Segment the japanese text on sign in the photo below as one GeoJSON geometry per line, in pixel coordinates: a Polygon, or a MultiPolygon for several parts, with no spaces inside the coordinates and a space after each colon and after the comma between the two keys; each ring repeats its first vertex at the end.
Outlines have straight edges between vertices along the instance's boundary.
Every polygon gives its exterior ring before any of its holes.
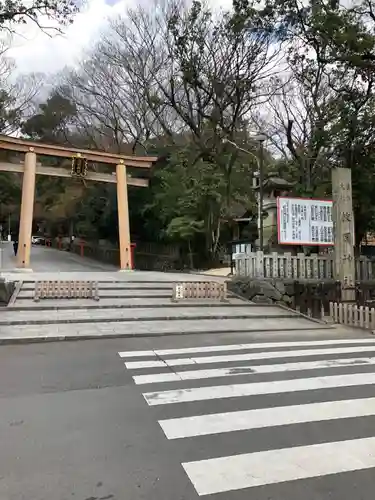
{"type": "Polygon", "coordinates": [[[291,198],[277,197],[278,225],[278,240],[279,244],[318,245],[333,245],[334,241],[333,230],[332,211],[333,205],[332,201],[297,198],[291,198]]]}

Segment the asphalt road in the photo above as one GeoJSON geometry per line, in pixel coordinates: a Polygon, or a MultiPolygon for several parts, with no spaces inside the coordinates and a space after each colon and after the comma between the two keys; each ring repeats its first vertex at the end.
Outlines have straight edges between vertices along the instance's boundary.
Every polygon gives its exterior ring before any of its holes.
{"type": "MultiPolygon", "coordinates": [[[[36,280],[44,279],[49,280],[63,279],[70,280],[70,279],[77,280],[87,279],[87,273],[90,273],[90,279],[102,281],[151,281],[202,280],[202,274],[149,271],[119,272],[119,268],[105,263],[100,262],[65,251],[61,251],[44,246],[32,245],[30,263],[33,272],[26,272],[22,273],[20,269],[16,270],[16,259],[14,256],[12,243],[4,242],[0,242],[0,275],[6,277],[13,279],[36,280]],[[62,277],[60,273],[65,273],[62,277]]],[[[218,281],[228,279],[224,276],[205,276],[204,279],[218,281]]]]}
{"type": "MultiPolygon", "coordinates": [[[[117,270],[117,268],[108,264],[95,261],[87,258],[83,258],[76,254],[65,251],[61,251],[47,247],[38,245],[31,245],[30,265],[33,271],[38,272],[68,272],[107,271],[111,272],[117,270]]],[[[16,258],[13,252],[13,244],[6,242],[0,242],[0,250],[1,254],[0,261],[0,270],[7,271],[14,269],[16,266],[16,258]]]]}
{"type": "Polygon", "coordinates": [[[374,499],[375,471],[375,341],[373,337],[358,336],[354,340],[334,338],[326,343],[325,338],[309,339],[269,337],[267,345],[247,334],[233,336],[212,334],[203,336],[174,337],[51,343],[0,347],[0,499],[6,500],[196,500],[201,497],[213,500],[352,500],[374,499]],[[159,352],[165,349],[180,349],[171,353],[159,352]],[[192,346],[198,348],[193,352],[185,351],[192,346]]]}

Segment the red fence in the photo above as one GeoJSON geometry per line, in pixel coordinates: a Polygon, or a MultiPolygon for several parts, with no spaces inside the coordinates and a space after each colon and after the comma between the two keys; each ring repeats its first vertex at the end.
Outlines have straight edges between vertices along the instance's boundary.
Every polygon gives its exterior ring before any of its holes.
{"type": "MultiPolygon", "coordinates": [[[[158,249],[143,243],[139,244],[131,243],[131,269],[154,270],[163,270],[161,271],[173,270],[179,267],[179,255],[178,250],[173,247],[160,248],[161,252],[156,254],[158,249]]],[[[97,261],[107,263],[119,267],[120,263],[120,256],[119,249],[87,242],[80,239],[75,240],[72,245],[65,239],[57,238],[53,240],[46,240],[46,244],[58,249],[70,251],[75,253],[80,256],[90,258],[97,261]]]]}

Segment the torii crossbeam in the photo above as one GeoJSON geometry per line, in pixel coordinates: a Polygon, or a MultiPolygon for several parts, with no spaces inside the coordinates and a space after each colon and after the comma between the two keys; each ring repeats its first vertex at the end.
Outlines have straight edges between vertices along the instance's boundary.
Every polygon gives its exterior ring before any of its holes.
{"type": "Polygon", "coordinates": [[[120,270],[131,270],[130,228],[129,223],[128,194],[127,185],[143,187],[148,187],[148,179],[142,178],[134,178],[127,173],[127,167],[143,168],[150,169],[157,157],[149,157],[127,156],[100,151],[80,149],[42,143],[0,135],[0,149],[24,154],[24,162],[16,163],[0,162],[0,171],[23,173],[22,195],[19,232],[19,243],[17,257],[17,266],[24,269],[30,267],[30,256],[36,175],[42,175],[64,177],[78,176],[91,181],[117,183],[118,214],[120,257],[120,270]],[[65,158],[72,159],[72,170],[62,167],[45,166],[37,162],[37,155],[65,158]],[[105,173],[90,171],[89,162],[93,162],[113,166],[117,166],[112,173],[105,173]]]}

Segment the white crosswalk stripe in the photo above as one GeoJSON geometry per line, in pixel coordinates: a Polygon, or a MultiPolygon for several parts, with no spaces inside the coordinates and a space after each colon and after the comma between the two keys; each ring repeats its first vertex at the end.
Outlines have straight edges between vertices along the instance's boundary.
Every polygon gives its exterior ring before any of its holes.
{"type": "Polygon", "coordinates": [[[211,364],[229,362],[234,362],[256,360],[284,358],[305,357],[324,355],[349,354],[363,352],[375,352],[375,346],[359,346],[357,347],[352,347],[316,349],[312,349],[293,351],[286,350],[282,351],[259,352],[233,355],[210,356],[187,358],[180,358],[166,359],[162,361],[135,361],[124,363],[128,369],[137,369],[148,368],[154,366],[181,366],[201,364],[211,364]]]}
{"type": "Polygon", "coordinates": [[[188,348],[138,351],[126,351],[118,353],[120,357],[127,358],[138,357],[161,356],[184,354],[201,353],[227,351],[232,351],[250,349],[255,349],[291,347],[302,347],[339,345],[343,345],[347,344],[354,345],[364,344],[368,345],[375,344],[375,339],[335,339],[333,340],[307,341],[270,342],[239,344],[235,344],[207,346],[188,348]]]}
{"type": "Polygon", "coordinates": [[[225,457],[186,463],[182,464],[199,495],[205,495],[274,483],[358,470],[375,467],[375,438],[361,439],[276,450],[225,457]]]}
{"type": "Polygon", "coordinates": [[[356,365],[375,365],[375,357],[370,357],[366,358],[346,358],[327,360],[323,360],[307,362],[287,363],[272,365],[252,365],[236,366],[228,368],[200,370],[179,371],[172,373],[159,373],[144,375],[134,375],[133,379],[137,385],[157,383],[173,381],[205,379],[210,378],[229,377],[250,374],[258,374],[282,372],[293,371],[304,371],[327,368],[331,368],[346,367],[356,365]]]}
{"type": "Polygon", "coordinates": [[[174,439],[236,431],[295,424],[299,423],[375,415],[375,397],[366,399],[346,400],[281,407],[222,413],[163,420],[159,422],[168,439],[174,439]]]}
{"type": "MultiPolygon", "coordinates": [[[[375,418],[375,339],[365,339],[341,339],[312,341],[272,342],[187,347],[185,348],[119,352],[120,357],[129,360],[125,362],[136,384],[150,386],[142,394],[147,405],[160,408],[159,414],[168,408],[167,418],[160,418],[159,423],[167,439],[182,443],[189,438],[199,440],[213,438],[221,434],[232,440],[232,433],[258,433],[265,429],[281,434],[285,425],[303,430],[306,426],[341,421],[341,426],[350,425],[359,418],[375,418]],[[283,393],[288,399],[271,402],[283,393]],[[366,388],[371,394],[367,397],[359,397],[366,388]],[[224,412],[225,401],[231,402],[224,412]],[[224,365],[211,369],[212,364],[224,365]],[[236,384],[234,376],[241,377],[236,384]],[[353,389],[349,396],[344,392],[353,389]],[[291,363],[290,358],[299,358],[291,363]]],[[[325,434],[319,441],[297,446],[294,441],[282,446],[268,445],[266,451],[257,449],[254,441],[244,434],[240,450],[233,454],[226,449],[218,456],[208,448],[206,458],[198,460],[189,446],[189,457],[181,459],[182,466],[198,494],[202,496],[291,481],[375,468],[375,431],[373,436],[348,434],[336,440],[325,434]]],[[[316,434],[305,433],[305,439],[318,439],[316,434]]]]}
{"type": "Polygon", "coordinates": [[[253,382],[245,384],[236,384],[172,390],[144,393],[143,395],[147,402],[150,406],[159,405],[184,403],[188,402],[231,398],[269,394],[277,394],[291,392],[315,390],[321,389],[345,387],[375,384],[375,373],[369,374],[367,373],[351,374],[310,378],[289,380],[282,380],[267,382],[253,382]]]}

